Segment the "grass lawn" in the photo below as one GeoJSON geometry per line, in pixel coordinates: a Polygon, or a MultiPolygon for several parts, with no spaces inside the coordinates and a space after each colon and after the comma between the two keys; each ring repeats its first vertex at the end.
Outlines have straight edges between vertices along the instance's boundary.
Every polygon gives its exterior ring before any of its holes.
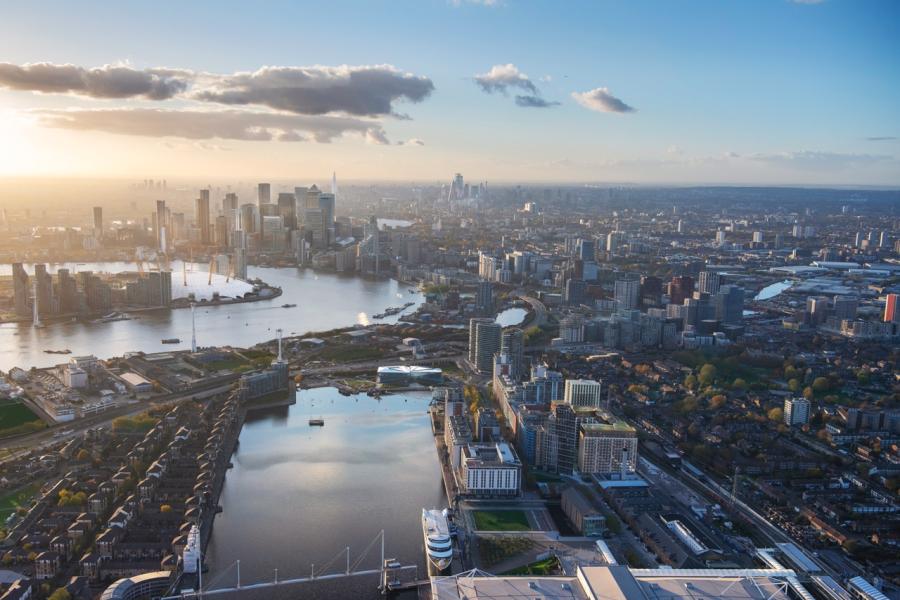
{"type": "Polygon", "coordinates": [[[44,422],[34,413],[29,408],[17,401],[10,401],[0,404],[0,437],[10,436],[34,432],[39,430],[45,427],[44,422]]]}
{"type": "Polygon", "coordinates": [[[247,365],[247,362],[239,357],[235,356],[225,359],[213,361],[204,364],[209,369],[213,371],[227,370],[231,371],[247,365]]]}
{"type": "Polygon", "coordinates": [[[318,359],[339,362],[347,362],[368,360],[372,360],[380,358],[384,355],[384,351],[379,348],[370,346],[340,345],[342,346],[327,346],[315,356],[318,359]]]}
{"type": "Polygon", "coordinates": [[[18,506],[28,507],[31,500],[41,487],[41,483],[34,483],[30,485],[0,496],[0,520],[4,521],[15,511],[18,506]]]}
{"type": "Polygon", "coordinates": [[[475,510],[473,512],[476,528],[481,531],[530,531],[531,529],[526,515],[523,511],[517,510],[475,510]]]}

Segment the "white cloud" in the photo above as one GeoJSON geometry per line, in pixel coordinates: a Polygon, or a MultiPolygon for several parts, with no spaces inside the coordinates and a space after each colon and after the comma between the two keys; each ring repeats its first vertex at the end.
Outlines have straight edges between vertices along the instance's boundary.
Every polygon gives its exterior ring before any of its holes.
{"type": "Polygon", "coordinates": [[[605,87],[601,87],[584,92],[573,92],[572,97],[580,104],[590,110],[601,112],[624,113],[636,112],[636,109],[630,106],[610,93],[609,89],[605,87]]]}

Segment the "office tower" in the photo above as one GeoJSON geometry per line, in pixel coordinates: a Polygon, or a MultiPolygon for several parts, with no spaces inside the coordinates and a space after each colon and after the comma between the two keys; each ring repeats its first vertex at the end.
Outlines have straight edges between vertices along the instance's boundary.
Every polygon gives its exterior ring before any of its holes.
{"type": "Polygon", "coordinates": [[[763,232],[759,231],[755,231],[752,235],[752,242],[758,244],[764,243],[763,242],[763,232]]]}
{"type": "Polygon", "coordinates": [[[779,249],[783,247],[783,234],[777,233],[774,237],[773,248],[775,249],[779,249]]]}
{"type": "Polygon", "coordinates": [[[223,212],[227,215],[230,211],[234,211],[238,209],[238,198],[236,193],[226,193],[226,194],[223,200],[223,212]]]}
{"type": "Polygon", "coordinates": [[[683,304],[685,299],[692,297],[694,286],[694,281],[692,277],[686,276],[678,276],[673,277],[669,285],[669,295],[671,304],[679,305],[683,304]]]}
{"type": "Polygon", "coordinates": [[[569,278],[566,282],[564,292],[564,303],[570,306],[578,306],[585,302],[587,285],[582,279],[569,278]]]}
{"type": "Polygon", "coordinates": [[[331,193],[320,193],[318,200],[318,205],[322,212],[323,230],[322,236],[326,245],[333,244],[335,240],[334,225],[335,203],[335,196],[331,193]]]}
{"type": "Polygon", "coordinates": [[[832,304],[833,315],[839,320],[843,320],[847,319],[851,320],[856,318],[859,301],[858,297],[848,296],[834,296],[832,304]]]}
{"type": "Polygon", "coordinates": [[[264,248],[273,251],[283,250],[285,246],[286,229],[284,228],[281,216],[263,216],[262,221],[261,239],[264,248]]]}
{"type": "Polygon", "coordinates": [[[277,198],[278,214],[282,217],[284,228],[290,231],[297,228],[296,198],[294,193],[279,193],[277,198]]]}
{"type": "Polygon", "coordinates": [[[236,246],[234,250],[233,257],[234,277],[244,280],[247,280],[247,266],[246,251],[244,247],[236,246]]]}
{"type": "Polygon", "coordinates": [[[744,290],[738,286],[734,285],[725,285],[720,287],[719,292],[715,295],[716,317],[721,323],[731,325],[737,325],[741,324],[743,316],[744,290]]]}
{"type": "Polygon", "coordinates": [[[252,204],[248,203],[241,205],[239,211],[240,215],[239,222],[239,229],[245,233],[245,235],[255,233],[257,230],[256,206],[252,204]]]}
{"type": "Polygon", "coordinates": [[[626,237],[624,232],[616,231],[612,231],[607,236],[606,250],[610,253],[617,253],[621,246],[625,241],[626,237]]]}
{"type": "Polygon", "coordinates": [[[879,247],[884,248],[890,247],[891,243],[891,236],[889,231],[881,231],[879,238],[879,247]]]}
{"type": "Polygon", "coordinates": [[[324,235],[324,220],[322,210],[318,208],[307,207],[304,211],[304,231],[310,236],[313,247],[320,249],[325,247],[326,243],[326,239],[324,235]]]}
{"type": "Polygon", "coordinates": [[[897,305],[900,303],[900,294],[888,294],[886,297],[885,308],[883,316],[883,322],[900,323],[900,306],[897,305]]]}
{"type": "Polygon", "coordinates": [[[825,322],[830,308],[830,298],[823,296],[807,297],[805,316],[805,320],[810,325],[815,326],[825,322]]]}
{"type": "Polygon", "coordinates": [[[712,271],[701,271],[699,275],[698,288],[700,292],[712,295],[716,294],[719,290],[721,278],[718,272],[712,271]]]}
{"type": "Polygon", "coordinates": [[[35,264],[35,278],[36,300],[38,303],[38,314],[42,316],[52,314],[53,292],[52,276],[47,271],[46,264],[35,264]]]}
{"type": "Polygon", "coordinates": [[[562,402],[553,402],[551,406],[551,413],[548,423],[549,436],[547,442],[551,447],[543,452],[554,457],[547,466],[561,474],[568,475],[572,474],[575,469],[577,462],[578,434],[581,420],[572,405],[562,402]]]}
{"type": "Polygon", "coordinates": [[[576,243],[576,257],[584,261],[593,261],[595,252],[595,243],[593,239],[589,239],[579,238],[576,243]]]}
{"type": "Polygon", "coordinates": [[[677,233],[683,233],[683,228],[684,224],[682,219],[679,219],[677,223],[676,229],[677,233]]]}
{"type": "Polygon", "coordinates": [[[479,373],[491,373],[493,366],[493,356],[500,350],[502,327],[489,318],[472,318],[469,324],[469,361],[479,373]]]}
{"type": "Polygon", "coordinates": [[[570,379],[565,381],[564,402],[575,407],[581,407],[600,408],[602,400],[601,397],[602,383],[599,381],[580,379],[576,380],[570,379]]]}
{"type": "Polygon", "coordinates": [[[103,238],[103,224],[102,207],[96,205],[93,209],[93,234],[95,238],[99,240],[103,238]]]}
{"type": "Polygon", "coordinates": [[[639,308],[640,289],[640,281],[636,279],[627,279],[623,280],[615,280],[614,295],[618,310],[627,310],[639,308]]]}
{"type": "Polygon", "coordinates": [[[168,224],[167,219],[167,210],[165,200],[157,200],[156,203],[155,224],[154,228],[157,240],[157,248],[161,250],[165,249],[167,247],[166,230],[168,224]]]}
{"type": "Polygon", "coordinates": [[[271,203],[271,185],[268,183],[258,183],[258,206],[271,203]]]}
{"type": "Polygon", "coordinates": [[[613,418],[607,423],[595,422],[582,423],[580,427],[578,449],[578,470],[585,474],[608,474],[618,473],[623,475],[634,472],[636,468],[638,440],[636,430],[626,423],[613,418]]]}
{"type": "Polygon", "coordinates": [[[661,301],[663,283],[661,279],[654,276],[642,276],[640,286],[640,303],[652,306],[658,306],[661,301]]]}
{"type": "Polygon", "coordinates": [[[304,201],[304,207],[309,209],[314,208],[319,209],[319,197],[320,191],[318,187],[314,184],[308,188],[305,188],[306,190],[304,201]]]}
{"type": "Polygon", "coordinates": [[[806,398],[800,397],[795,398],[787,398],[784,402],[783,415],[784,423],[789,426],[802,425],[809,422],[810,402],[806,398]]]}
{"type": "Polygon", "coordinates": [[[221,247],[227,247],[229,243],[228,224],[227,218],[223,215],[218,215],[215,220],[215,243],[221,247]]]}
{"type": "Polygon", "coordinates": [[[572,314],[560,319],[559,326],[559,337],[562,342],[566,344],[574,344],[584,342],[584,320],[582,316],[577,314],[572,314]]]}
{"type": "Polygon", "coordinates": [[[70,274],[68,269],[62,268],[57,271],[58,282],[57,285],[58,309],[60,314],[68,314],[77,311],[77,288],[75,279],[70,274]]]}
{"type": "Polygon", "coordinates": [[[500,352],[508,357],[510,364],[510,377],[515,381],[519,380],[526,374],[524,347],[524,336],[523,331],[519,328],[511,327],[502,331],[501,337],[500,352]]]}
{"type": "Polygon", "coordinates": [[[485,315],[492,315],[494,310],[493,295],[493,287],[491,281],[479,280],[477,287],[475,301],[475,307],[478,314],[485,315]]]}
{"type": "Polygon", "coordinates": [[[209,204],[210,196],[208,189],[200,190],[200,197],[195,200],[195,225],[199,231],[199,240],[201,244],[206,245],[210,244],[210,206],[209,204]]]}
{"type": "Polygon", "coordinates": [[[722,230],[717,230],[715,240],[716,244],[720,246],[725,244],[726,240],[726,232],[722,230]]]}
{"type": "Polygon", "coordinates": [[[17,316],[24,317],[30,315],[29,298],[30,291],[29,288],[29,277],[22,264],[23,263],[13,263],[13,270],[14,308],[17,316]]]}

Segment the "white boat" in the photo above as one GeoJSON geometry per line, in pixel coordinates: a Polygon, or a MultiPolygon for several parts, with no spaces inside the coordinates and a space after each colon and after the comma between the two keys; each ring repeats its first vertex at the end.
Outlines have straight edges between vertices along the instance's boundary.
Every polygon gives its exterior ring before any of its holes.
{"type": "Polygon", "coordinates": [[[422,518],[425,549],[430,564],[439,574],[449,569],[453,556],[452,543],[447,518],[445,512],[435,509],[429,510],[423,509],[422,518]]]}

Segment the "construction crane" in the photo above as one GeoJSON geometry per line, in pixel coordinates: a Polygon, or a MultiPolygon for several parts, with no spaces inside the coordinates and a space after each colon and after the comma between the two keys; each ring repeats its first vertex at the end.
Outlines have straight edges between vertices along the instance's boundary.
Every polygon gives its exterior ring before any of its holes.
{"type": "Polygon", "coordinates": [[[187,263],[183,262],[183,284],[186,288],[187,284],[187,263]]]}
{"type": "Polygon", "coordinates": [[[215,257],[212,257],[209,264],[209,268],[208,285],[212,285],[212,276],[215,265],[215,257]]]}
{"type": "Polygon", "coordinates": [[[226,275],[226,283],[230,282],[230,279],[234,278],[234,272],[233,255],[229,255],[228,271],[226,275]]]}

